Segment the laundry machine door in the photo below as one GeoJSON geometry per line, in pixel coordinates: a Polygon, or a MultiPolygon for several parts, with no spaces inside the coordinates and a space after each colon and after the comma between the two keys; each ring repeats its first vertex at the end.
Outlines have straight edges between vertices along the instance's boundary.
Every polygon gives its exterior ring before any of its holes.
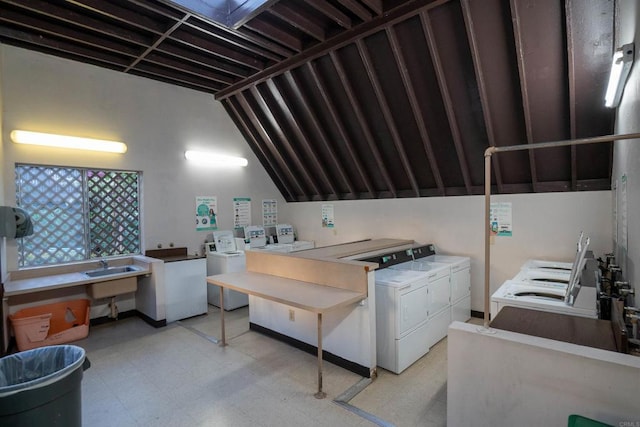
{"type": "Polygon", "coordinates": [[[401,337],[413,329],[421,323],[428,319],[429,295],[427,286],[422,286],[407,293],[402,293],[400,297],[400,306],[399,333],[401,337]]]}

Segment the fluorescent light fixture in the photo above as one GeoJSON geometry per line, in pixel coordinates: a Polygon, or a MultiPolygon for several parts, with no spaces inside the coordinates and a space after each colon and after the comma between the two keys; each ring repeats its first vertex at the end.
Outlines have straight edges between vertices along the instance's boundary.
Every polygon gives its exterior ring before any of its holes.
{"type": "Polygon", "coordinates": [[[241,157],[237,157],[215,154],[216,153],[197,151],[187,150],[184,157],[188,160],[203,164],[219,166],[237,166],[246,167],[248,163],[247,159],[241,157]]]}
{"type": "Polygon", "coordinates": [[[18,130],[13,130],[10,135],[14,143],[64,148],[86,150],[107,152],[116,153],[123,153],[127,151],[127,147],[125,143],[120,142],[87,138],[69,136],[18,130]]]}
{"type": "Polygon", "coordinates": [[[614,108],[618,106],[623,92],[625,84],[631,68],[634,58],[634,43],[624,45],[614,53],[609,81],[605,97],[605,107],[614,108]]]}

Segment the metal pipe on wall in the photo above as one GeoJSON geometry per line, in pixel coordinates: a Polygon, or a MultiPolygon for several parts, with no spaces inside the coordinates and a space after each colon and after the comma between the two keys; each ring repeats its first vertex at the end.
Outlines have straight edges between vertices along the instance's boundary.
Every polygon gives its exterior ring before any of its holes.
{"type": "Polygon", "coordinates": [[[491,182],[491,156],[495,153],[538,149],[608,142],[625,139],[638,139],[640,142],[640,133],[630,133],[619,135],[609,135],[551,142],[547,142],[515,145],[498,147],[494,146],[488,147],[485,151],[485,231],[484,235],[485,243],[484,306],[484,319],[483,330],[489,330],[490,310],[490,226],[491,182]]]}

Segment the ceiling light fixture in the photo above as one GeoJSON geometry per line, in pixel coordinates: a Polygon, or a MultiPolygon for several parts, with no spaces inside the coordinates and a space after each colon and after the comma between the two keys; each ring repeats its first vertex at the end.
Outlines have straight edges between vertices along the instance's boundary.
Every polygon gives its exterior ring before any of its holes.
{"type": "Polygon", "coordinates": [[[115,153],[125,153],[127,150],[127,145],[123,142],[103,140],[88,138],[60,135],[20,130],[13,130],[10,135],[14,143],[74,149],[97,151],[115,153]]]}
{"type": "Polygon", "coordinates": [[[221,155],[209,152],[187,150],[184,157],[188,160],[199,163],[218,166],[238,166],[245,167],[249,164],[246,158],[221,155]]]}
{"type": "Polygon", "coordinates": [[[621,49],[617,50],[614,54],[612,63],[610,76],[605,97],[605,106],[609,108],[614,108],[618,106],[622,95],[627,78],[634,60],[634,43],[623,45],[621,49]]]}

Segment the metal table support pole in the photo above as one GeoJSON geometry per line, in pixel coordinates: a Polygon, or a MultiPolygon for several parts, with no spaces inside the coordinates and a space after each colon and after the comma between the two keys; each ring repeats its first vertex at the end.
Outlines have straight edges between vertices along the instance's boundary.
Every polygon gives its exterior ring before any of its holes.
{"type": "Polygon", "coordinates": [[[219,286],[220,298],[220,311],[221,333],[221,340],[220,344],[221,346],[225,346],[227,345],[225,336],[224,307],[224,288],[221,286],[219,286]]]}
{"type": "Polygon", "coordinates": [[[318,337],[317,341],[318,345],[317,344],[318,370],[318,391],[314,396],[318,399],[322,399],[326,397],[326,393],[322,391],[322,329],[322,313],[317,313],[317,331],[318,337]]]}

